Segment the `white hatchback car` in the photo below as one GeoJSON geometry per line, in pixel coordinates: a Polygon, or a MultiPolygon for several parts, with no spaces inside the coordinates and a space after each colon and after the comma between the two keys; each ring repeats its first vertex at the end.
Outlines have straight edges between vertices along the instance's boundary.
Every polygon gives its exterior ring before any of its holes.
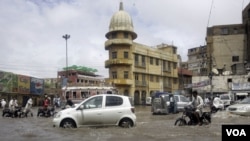
{"type": "Polygon", "coordinates": [[[100,94],[98,95],[92,96],[86,99],[77,105],[76,107],[70,108],[65,109],[57,113],[55,117],[53,119],[53,126],[55,127],[72,128],[77,128],[83,126],[105,126],[114,125],[122,127],[132,127],[136,125],[136,121],[135,108],[133,107],[131,102],[132,102],[130,97],[126,96],[119,95],[113,94],[100,94]]]}

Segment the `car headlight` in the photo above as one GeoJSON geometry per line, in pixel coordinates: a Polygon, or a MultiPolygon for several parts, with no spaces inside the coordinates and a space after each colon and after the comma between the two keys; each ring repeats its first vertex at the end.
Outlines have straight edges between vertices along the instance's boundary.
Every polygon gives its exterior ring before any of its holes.
{"type": "Polygon", "coordinates": [[[244,107],[246,106],[238,108],[239,111],[250,111],[250,108],[248,107],[244,107]]]}

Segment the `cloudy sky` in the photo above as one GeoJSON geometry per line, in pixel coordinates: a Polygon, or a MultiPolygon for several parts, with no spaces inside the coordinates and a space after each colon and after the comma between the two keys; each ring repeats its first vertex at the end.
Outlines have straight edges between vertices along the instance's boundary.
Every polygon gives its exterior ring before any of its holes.
{"type": "MultiPolygon", "coordinates": [[[[104,48],[104,44],[106,40],[105,35],[108,31],[109,23],[113,14],[118,11],[120,0],[0,0],[0,70],[42,78],[57,77],[57,71],[66,66],[66,41],[62,36],[66,34],[70,34],[70,39],[68,39],[68,66],[75,65],[93,68],[98,70],[97,74],[108,77],[108,71],[104,66],[104,61],[108,59],[108,53],[104,48]]],[[[122,0],[124,4],[124,10],[130,14],[133,20],[134,29],[138,36],[135,42],[151,46],[155,46],[162,43],[169,44],[173,44],[178,47],[178,52],[182,57],[183,61],[187,61],[187,49],[197,47],[201,45],[205,45],[206,28],[216,25],[229,24],[241,24],[241,13],[250,0],[122,0]]]]}

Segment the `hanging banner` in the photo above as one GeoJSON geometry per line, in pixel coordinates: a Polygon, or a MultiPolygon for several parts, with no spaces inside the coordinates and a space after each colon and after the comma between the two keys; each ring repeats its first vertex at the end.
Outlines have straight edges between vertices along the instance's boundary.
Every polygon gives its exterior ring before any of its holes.
{"type": "Polygon", "coordinates": [[[250,83],[248,82],[246,83],[232,83],[232,90],[250,90],[250,83]]]}
{"type": "Polygon", "coordinates": [[[210,85],[210,80],[209,79],[207,80],[201,81],[196,83],[188,84],[185,85],[185,88],[195,88],[202,87],[210,85]]]}

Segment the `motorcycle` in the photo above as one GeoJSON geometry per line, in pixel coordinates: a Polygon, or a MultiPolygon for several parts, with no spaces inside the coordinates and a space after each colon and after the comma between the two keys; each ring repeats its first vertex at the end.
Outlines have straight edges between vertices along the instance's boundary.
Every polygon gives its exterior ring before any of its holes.
{"type": "MultiPolygon", "coordinates": [[[[177,126],[193,125],[197,125],[198,124],[198,120],[196,118],[194,114],[195,110],[192,106],[188,105],[189,106],[184,107],[184,109],[183,113],[181,117],[177,118],[174,125],[177,126]]],[[[200,116],[201,125],[207,125],[211,123],[211,113],[209,112],[203,112],[201,118],[200,116]]]]}
{"type": "Polygon", "coordinates": [[[10,117],[14,118],[19,117],[20,119],[22,112],[22,107],[15,107],[15,109],[16,110],[12,111],[8,108],[3,109],[2,117],[10,117]]]}
{"type": "Polygon", "coordinates": [[[47,108],[47,110],[42,107],[38,109],[37,117],[50,117],[55,115],[56,113],[55,108],[53,107],[47,108]]]}

